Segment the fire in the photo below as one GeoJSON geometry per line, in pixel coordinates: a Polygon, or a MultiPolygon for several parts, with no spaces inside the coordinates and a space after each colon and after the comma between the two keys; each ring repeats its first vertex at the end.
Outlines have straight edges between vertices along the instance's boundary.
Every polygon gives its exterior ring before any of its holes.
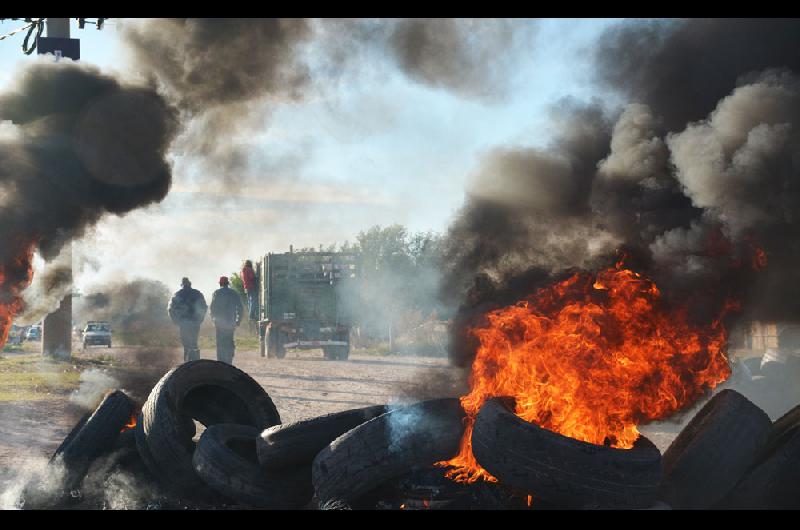
{"type": "Polygon", "coordinates": [[[134,413],[132,413],[127,423],[120,432],[124,432],[131,429],[135,428],[137,424],[137,415],[134,411],[134,413]]]}
{"type": "Polygon", "coordinates": [[[595,274],[578,273],[563,281],[542,289],[514,305],[492,311],[487,315],[488,325],[470,330],[480,342],[470,377],[470,392],[460,399],[467,416],[467,426],[458,456],[437,465],[455,467],[445,474],[456,481],[497,480],[477,464],[471,449],[472,426],[479,409],[488,398],[499,396],[515,397],[517,416],[542,427],[582,441],[620,448],[631,448],[639,435],[637,425],[671,416],[729,377],[730,366],[725,352],[727,333],[720,319],[737,304],[728,301],[717,319],[703,327],[689,322],[687,308],[669,309],[663,301],[659,290],[654,282],[629,269],[620,261],[613,267],[595,274]]]}
{"type": "Polygon", "coordinates": [[[33,274],[32,262],[33,250],[35,245],[31,244],[9,264],[5,265],[0,262],[0,349],[5,345],[14,317],[23,307],[23,301],[20,293],[30,284],[33,274]]]}

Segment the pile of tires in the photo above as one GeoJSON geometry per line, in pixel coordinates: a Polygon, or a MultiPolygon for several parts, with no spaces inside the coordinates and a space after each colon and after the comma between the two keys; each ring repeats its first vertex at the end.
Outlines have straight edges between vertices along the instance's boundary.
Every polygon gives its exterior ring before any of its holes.
{"type": "Polygon", "coordinates": [[[141,409],[122,391],[108,392],[96,409],[81,419],[52,456],[47,481],[26,487],[22,501],[27,508],[53,508],[80,501],[92,469],[122,469],[157,483],[166,500],[160,506],[185,507],[243,506],[270,509],[317,507],[324,509],[374,508],[393,496],[429,500],[422,491],[446,491],[436,502],[437,506],[516,508],[520,499],[533,499],[535,508],[610,509],[800,508],[800,405],[772,424],[766,413],[735,390],[721,390],[708,401],[679,434],[664,454],[642,435],[630,450],[590,444],[544,429],[515,415],[513,398],[487,399],[475,419],[470,440],[475,460],[498,480],[499,489],[487,489],[486,484],[452,486],[441,478],[445,470],[434,465],[458,454],[465,431],[466,416],[457,398],[436,399],[405,406],[370,406],[284,424],[270,396],[254,379],[230,364],[200,359],[183,364],[167,372],[153,388],[141,409]],[[135,429],[130,429],[131,417],[137,417],[135,429]],[[198,424],[205,428],[198,437],[198,424]]]}

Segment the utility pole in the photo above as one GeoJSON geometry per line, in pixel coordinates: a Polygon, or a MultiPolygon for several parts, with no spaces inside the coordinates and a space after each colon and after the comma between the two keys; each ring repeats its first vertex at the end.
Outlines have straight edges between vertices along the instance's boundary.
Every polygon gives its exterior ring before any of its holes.
{"type": "MultiPolygon", "coordinates": [[[[69,292],[61,302],[58,309],[45,317],[42,327],[42,355],[70,358],[72,350],[72,296],[69,292]]],[[[70,18],[46,18],[47,37],[38,37],[37,42],[37,48],[38,54],[52,53],[57,61],[64,57],[68,57],[74,60],[79,60],[80,56],[79,39],[70,39],[70,18]]],[[[67,259],[70,264],[69,273],[69,283],[72,284],[72,243],[68,243],[62,252],[68,254],[67,259]]]]}

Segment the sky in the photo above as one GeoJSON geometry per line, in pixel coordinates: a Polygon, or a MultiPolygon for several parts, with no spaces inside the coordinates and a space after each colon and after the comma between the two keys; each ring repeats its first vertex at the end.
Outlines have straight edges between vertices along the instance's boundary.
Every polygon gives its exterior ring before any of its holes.
{"type": "MultiPolygon", "coordinates": [[[[111,280],[155,279],[177,289],[181,277],[189,276],[198,289],[210,294],[219,276],[237,271],[244,259],[295,248],[353,241],[359,232],[375,225],[403,224],[411,231],[444,232],[462,204],[481,157],[496,147],[545,145],[551,137],[548,108],[563,97],[586,101],[610,96],[598,93],[590,78],[590,52],[593,41],[614,20],[592,19],[519,20],[513,22],[522,37],[511,57],[512,68],[500,91],[488,98],[474,98],[415,81],[378,54],[367,54],[356,71],[343,75],[327,89],[303,100],[272,103],[271,110],[248,131],[246,143],[247,165],[240,176],[214,174],[188,154],[177,152],[172,155],[174,176],[172,189],[163,202],[119,217],[107,217],[74,245],[76,288],[82,291],[111,280]]],[[[90,25],[81,31],[73,18],[72,37],[81,39],[81,60],[124,75],[134,67],[120,39],[119,26],[127,22],[112,18],[101,31],[90,25]]],[[[21,53],[24,31],[0,42],[0,91],[10,83],[21,65],[36,58],[21,53]]],[[[0,21],[0,36],[22,26],[21,21],[0,21]]]]}

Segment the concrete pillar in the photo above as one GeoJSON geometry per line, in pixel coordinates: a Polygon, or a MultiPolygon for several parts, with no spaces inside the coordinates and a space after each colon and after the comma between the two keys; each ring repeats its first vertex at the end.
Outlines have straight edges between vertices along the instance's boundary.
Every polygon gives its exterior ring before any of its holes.
{"type": "MultiPolygon", "coordinates": [[[[46,316],[42,325],[42,355],[71,358],[72,346],[72,297],[69,293],[61,302],[59,308],[53,313],[46,316]]],[[[48,18],[46,24],[48,37],[65,38],[70,38],[70,18],[48,18]]],[[[71,243],[68,243],[69,247],[70,260],[71,262],[71,243]]]]}
{"type": "Polygon", "coordinates": [[[47,34],[48,37],[66,38],[70,38],[70,18],[47,18],[46,24],[47,34]]]}

